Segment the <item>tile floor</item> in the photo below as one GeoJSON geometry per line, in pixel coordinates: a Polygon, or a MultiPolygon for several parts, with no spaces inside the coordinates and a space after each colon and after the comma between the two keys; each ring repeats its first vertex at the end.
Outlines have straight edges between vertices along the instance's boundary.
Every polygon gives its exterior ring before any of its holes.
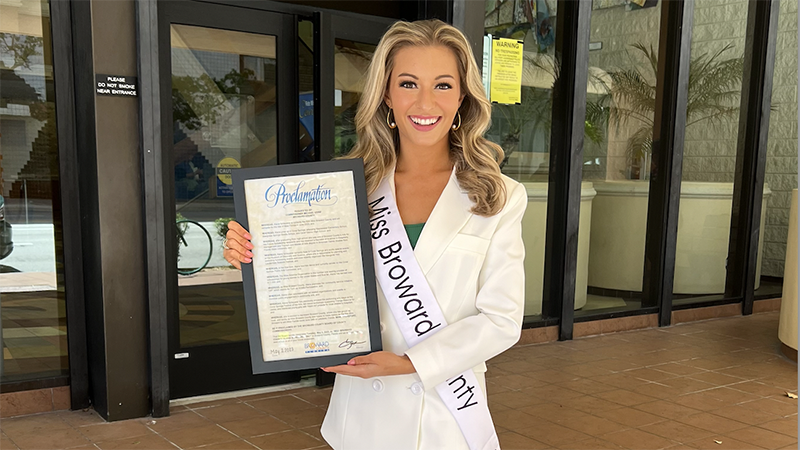
{"type": "MultiPolygon", "coordinates": [[[[780,355],[777,336],[778,312],[743,316],[578,339],[573,341],[516,347],[493,359],[489,364],[488,385],[491,406],[503,450],[522,449],[797,449],[797,400],[786,397],[787,392],[797,392],[797,366],[780,355]]],[[[159,419],[145,418],[105,424],[93,411],[60,412],[2,420],[0,449],[256,449],[294,449],[327,448],[318,431],[331,390],[306,388],[288,391],[174,407],[171,417],[159,419]]]]}

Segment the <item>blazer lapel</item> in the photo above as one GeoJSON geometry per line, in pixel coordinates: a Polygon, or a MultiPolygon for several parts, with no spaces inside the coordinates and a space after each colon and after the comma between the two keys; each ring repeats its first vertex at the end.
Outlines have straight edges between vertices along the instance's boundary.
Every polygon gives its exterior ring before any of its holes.
{"type": "MultiPolygon", "coordinates": [[[[466,191],[462,191],[458,184],[454,169],[450,177],[423,229],[415,248],[414,253],[424,274],[428,273],[452,240],[464,226],[471,215],[470,211],[472,204],[466,191]]],[[[395,191],[393,173],[390,180],[393,193],[395,191]]]]}

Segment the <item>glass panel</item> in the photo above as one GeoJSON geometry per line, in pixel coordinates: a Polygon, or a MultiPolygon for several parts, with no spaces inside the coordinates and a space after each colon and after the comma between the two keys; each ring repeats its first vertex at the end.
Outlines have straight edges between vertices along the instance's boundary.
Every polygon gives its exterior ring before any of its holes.
{"type": "Polygon", "coordinates": [[[581,206],[579,238],[585,250],[579,246],[575,307],[577,316],[609,311],[639,309],[641,305],[652,138],[654,119],[656,72],[661,8],[653,1],[644,2],[642,6],[623,0],[594,0],[591,22],[583,171],[584,186],[581,206]]]}
{"type": "Polygon", "coordinates": [[[2,314],[2,382],[19,381],[63,375],[68,375],[68,367],[63,275],[63,250],[53,75],[49,3],[35,0],[0,3],[0,107],[0,188],[0,310],[2,314]]]}
{"type": "Polygon", "coordinates": [[[349,152],[356,143],[357,138],[354,120],[368,66],[376,49],[376,45],[362,43],[340,39],[336,39],[334,60],[335,68],[335,98],[334,103],[335,119],[335,156],[341,156],[349,152]]]}
{"type": "MultiPolygon", "coordinates": [[[[719,6],[709,2],[695,2],[692,38],[686,128],[684,144],[683,169],[673,291],[674,304],[681,304],[717,300],[724,297],[730,231],[733,188],[736,159],[747,14],[747,2],[719,6]]],[[[770,190],[766,186],[764,201],[768,201],[770,190]]]]}
{"type": "Polygon", "coordinates": [[[765,182],[771,192],[763,207],[765,214],[762,219],[760,250],[760,282],[755,292],[757,298],[774,298],[781,297],[784,274],[797,277],[797,261],[786,261],[787,236],[790,232],[797,233],[797,230],[789,230],[789,219],[792,202],[792,191],[798,188],[798,128],[798,86],[797,82],[798,54],[798,3],[793,0],[781,0],[780,4],[772,96],[772,109],[770,116],[765,182]]]}
{"type": "Polygon", "coordinates": [[[183,347],[247,340],[247,332],[240,272],[232,268],[222,257],[222,240],[227,230],[226,224],[234,215],[230,168],[277,165],[276,38],[272,36],[180,25],[171,25],[175,196],[178,245],[180,340],[183,347]]]}
{"type": "Polygon", "coordinates": [[[556,0],[486,0],[485,33],[500,38],[511,38],[523,41],[523,69],[520,105],[493,104],[492,125],[486,137],[501,146],[506,154],[501,168],[503,173],[523,183],[528,191],[528,205],[523,221],[523,237],[525,245],[526,295],[525,311],[526,321],[534,320],[542,315],[543,276],[548,182],[550,151],[550,138],[552,102],[552,90],[558,70],[555,61],[555,32],[556,0]]]}

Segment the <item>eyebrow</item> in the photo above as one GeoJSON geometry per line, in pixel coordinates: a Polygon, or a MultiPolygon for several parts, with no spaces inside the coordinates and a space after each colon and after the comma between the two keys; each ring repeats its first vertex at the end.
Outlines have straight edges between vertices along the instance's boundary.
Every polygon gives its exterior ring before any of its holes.
{"type": "MultiPolygon", "coordinates": [[[[418,80],[418,77],[412,74],[406,73],[401,73],[397,76],[400,77],[405,76],[418,80]]],[[[435,78],[435,80],[438,80],[442,78],[449,78],[454,79],[454,77],[450,75],[446,74],[442,75],[440,75],[435,78]]]]}

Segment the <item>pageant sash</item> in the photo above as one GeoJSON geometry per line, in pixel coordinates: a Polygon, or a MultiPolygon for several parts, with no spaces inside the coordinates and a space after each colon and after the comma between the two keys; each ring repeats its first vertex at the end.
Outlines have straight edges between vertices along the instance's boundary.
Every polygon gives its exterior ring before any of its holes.
{"type": "MultiPolygon", "coordinates": [[[[372,211],[370,226],[375,262],[376,276],[394,317],[408,346],[412,347],[447,326],[445,318],[416,259],[404,227],[389,183],[385,178],[369,201],[372,211]]],[[[456,420],[471,450],[499,450],[499,442],[486,401],[474,372],[470,369],[436,386],[437,392],[456,420]]]]}

